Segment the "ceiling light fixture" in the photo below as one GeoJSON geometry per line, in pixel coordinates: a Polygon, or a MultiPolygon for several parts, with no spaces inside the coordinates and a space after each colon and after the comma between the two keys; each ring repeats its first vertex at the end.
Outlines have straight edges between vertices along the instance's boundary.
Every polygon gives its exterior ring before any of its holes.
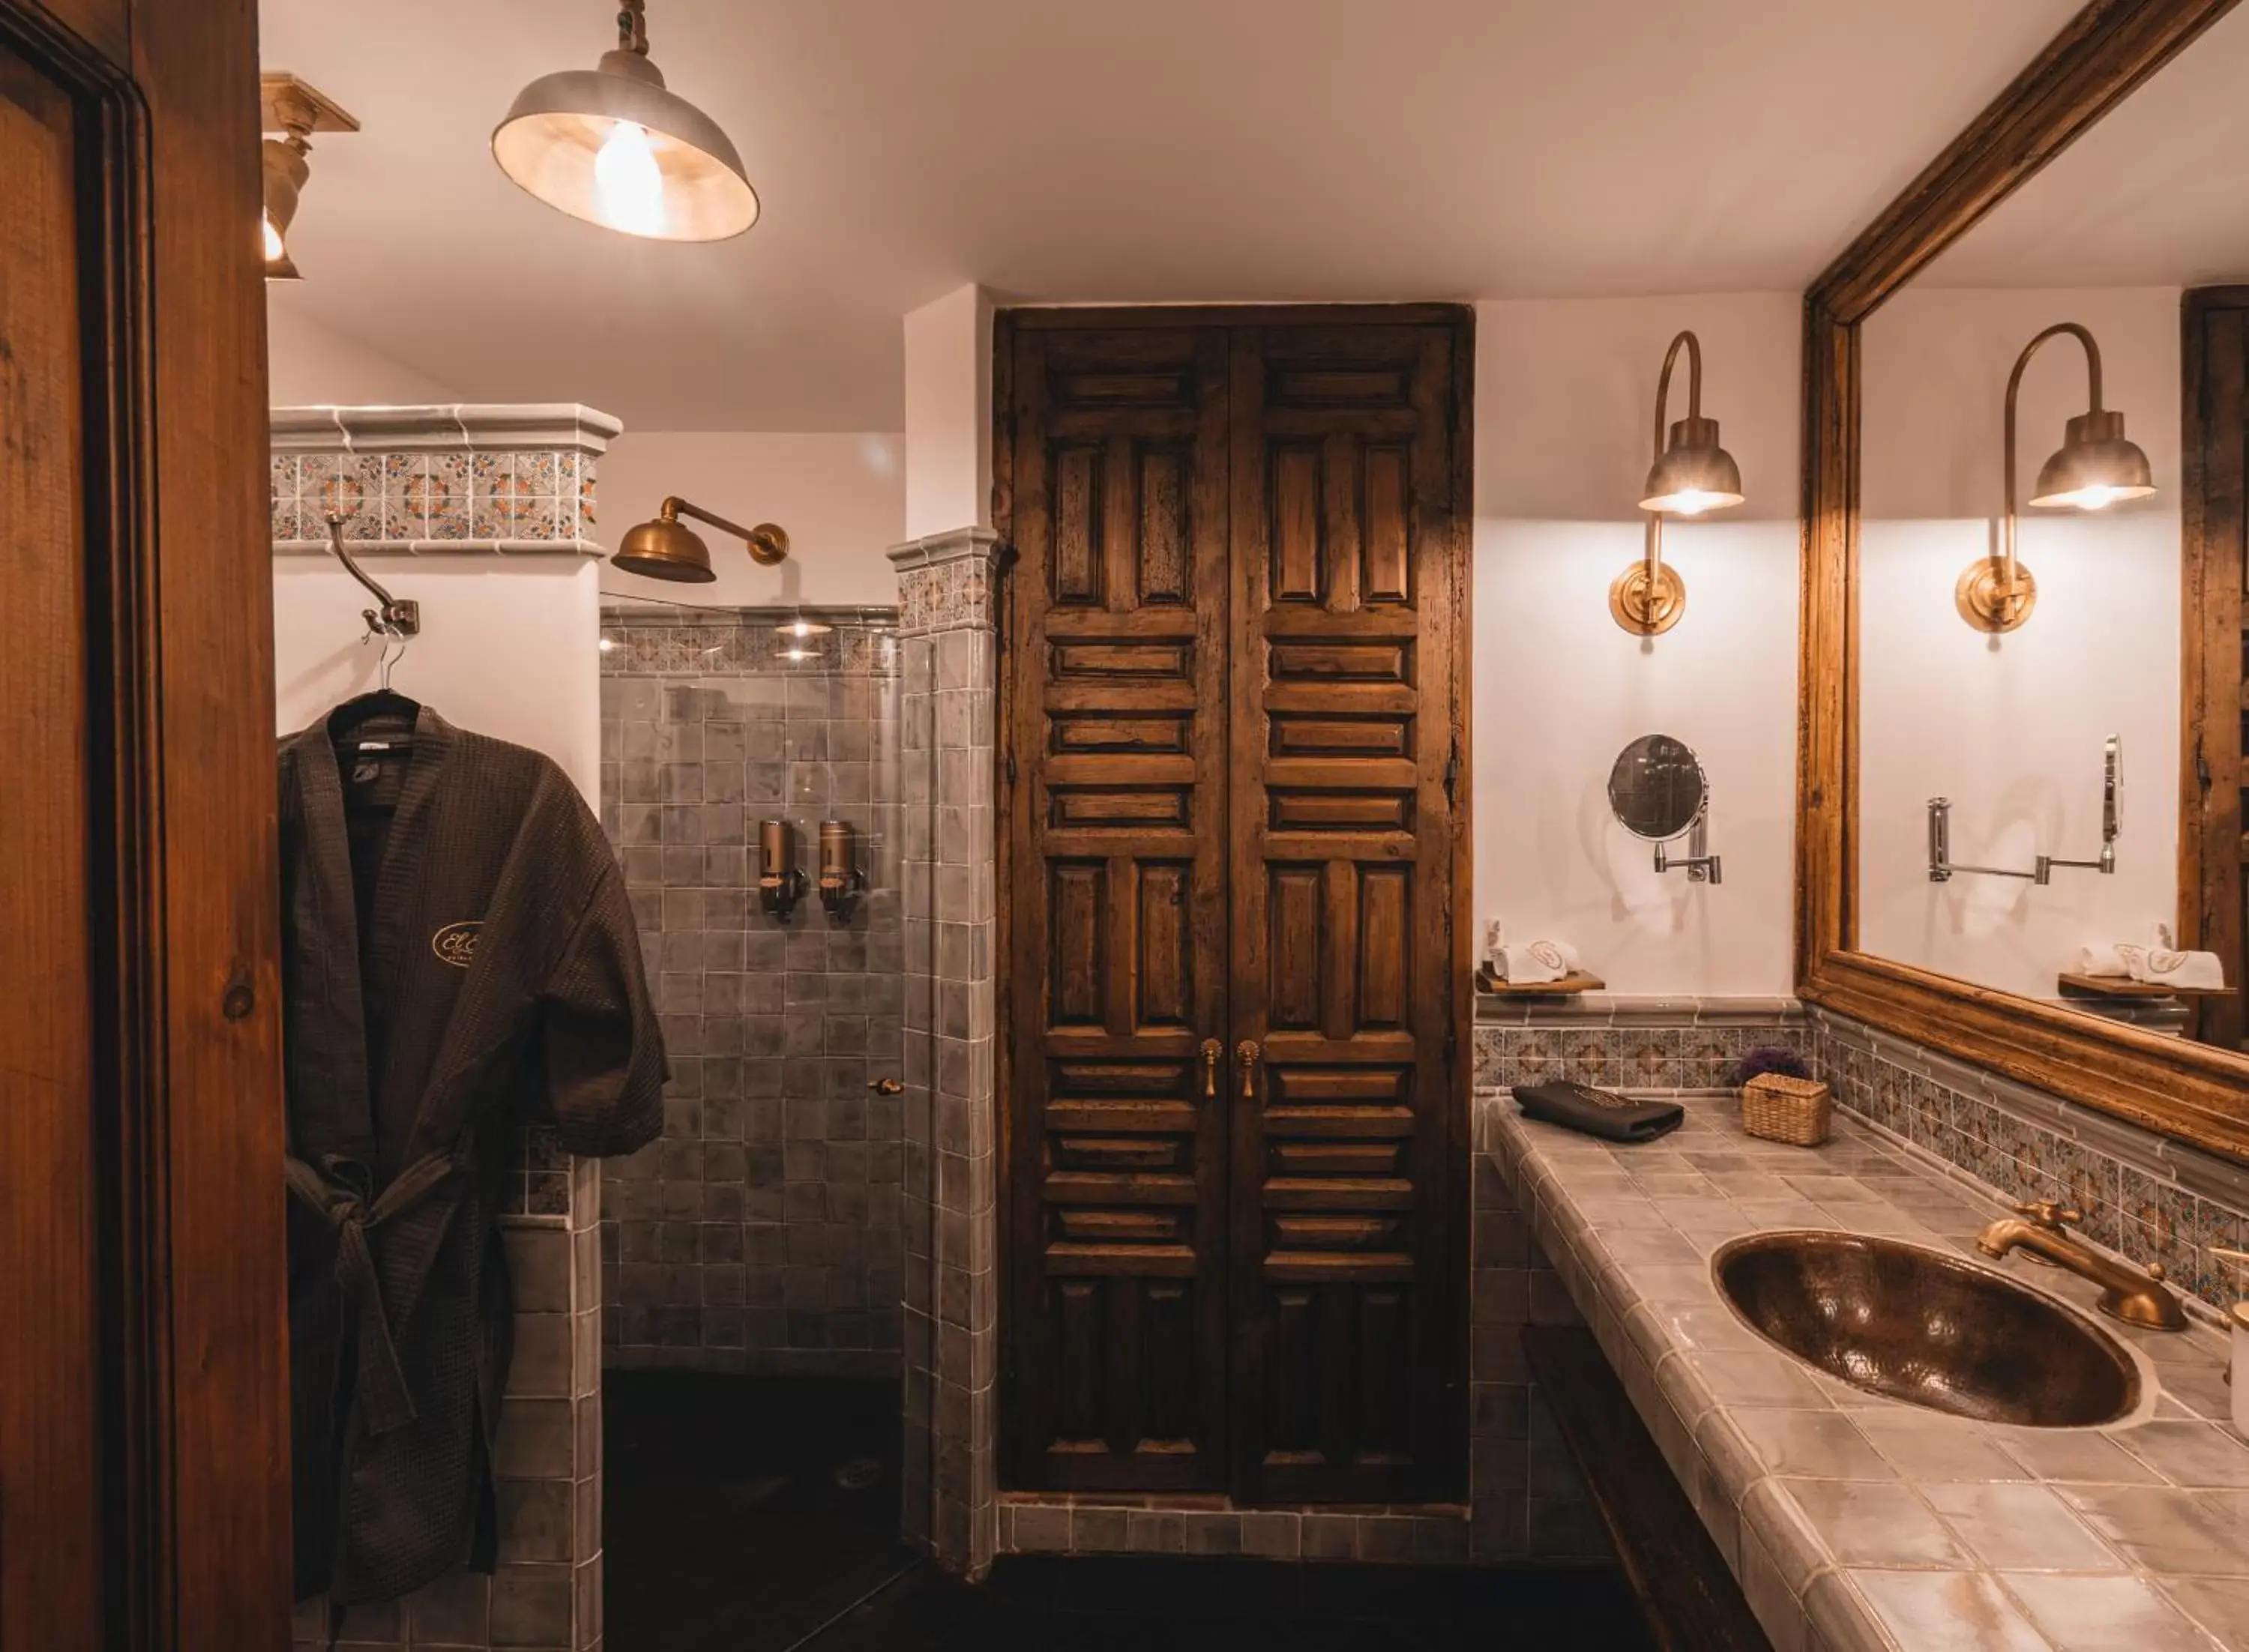
{"type": "Polygon", "coordinates": [[[769,567],[787,559],[789,536],[780,526],[769,523],[746,529],[674,496],[664,499],[657,518],[629,529],[611,560],[621,570],[646,577],[680,583],[711,583],[717,578],[706,542],[678,520],[684,515],[745,540],[753,561],[769,567]]]}
{"type": "Polygon", "coordinates": [[[759,202],[733,144],[711,117],[666,88],[663,76],[649,58],[643,0],[623,0],[618,14],[619,43],[592,71],[563,71],[535,79],[520,93],[491,141],[495,159],[509,177],[529,194],[570,216],[619,232],[650,239],[691,242],[721,240],[745,233],[759,216],[759,202]]]}
{"type": "Polygon", "coordinates": [[[261,146],[264,202],[262,236],[265,276],[274,281],[302,278],[287,248],[287,236],[309,175],[310,137],[315,134],[359,131],[359,122],[321,93],[291,73],[261,74],[262,130],[267,134],[261,146]]]}
{"type": "Polygon", "coordinates": [[[1654,461],[1644,484],[1639,507],[1648,513],[1643,558],[1618,577],[1609,590],[1612,614],[1623,629],[1651,638],[1672,628],[1684,612],[1684,585],[1676,570],[1662,563],[1662,524],[1666,515],[1695,516],[1743,503],[1738,465],[1720,444],[1718,422],[1701,415],[1702,361],[1698,338],[1692,331],[1681,331],[1672,340],[1660,372],[1654,409],[1654,461]],[[1668,395],[1674,367],[1682,346],[1688,353],[1689,406],[1687,417],[1667,427],[1668,395]]]}
{"type": "Polygon", "coordinates": [[[2097,344],[2087,329],[2077,323],[2060,323],[2038,332],[2019,353],[2008,380],[2004,407],[2002,551],[1998,556],[1979,559],[1963,572],[1956,586],[1956,608],[1971,627],[1997,635],[2024,625],[2036,605],[2037,582],[2018,557],[2017,427],[2019,386],[2031,357],[2047,339],[2066,333],[2077,339],[2087,353],[2089,411],[2067,420],[2064,444],[2041,467],[2030,503],[2032,507],[2098,511],[2115,503],[2149,496],[2156,491],[2146,453],[2125,437],[2122,415],[2102,408],[2102,368],[2097,344]]]}

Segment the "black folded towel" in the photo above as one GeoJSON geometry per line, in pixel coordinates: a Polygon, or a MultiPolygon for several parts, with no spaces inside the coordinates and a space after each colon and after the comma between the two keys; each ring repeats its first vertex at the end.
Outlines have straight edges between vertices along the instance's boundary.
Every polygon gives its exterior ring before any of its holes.
{"type": "Polygon", "coordinates": [[[1634,1100],[1580,1084],[1560,1082],[1515,1086],[1512,1092],[1524,1115],[1607,1140],[1628,1143],[1652,1141],[1678,1128],[1684,1120],[1684,1108],[1676,1103],[1634,1100]]]}

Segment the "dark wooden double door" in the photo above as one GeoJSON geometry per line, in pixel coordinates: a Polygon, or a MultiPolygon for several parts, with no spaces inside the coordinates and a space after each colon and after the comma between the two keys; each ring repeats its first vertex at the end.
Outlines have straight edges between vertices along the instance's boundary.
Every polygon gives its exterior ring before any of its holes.
{"type": "Polygon", "coordinates": [[[1458,1495],[1465,1478],[1465,1100],[1455,1032],[1467,1014],[1465,809],[1470,326],[1465,312],[1426,307],[1346,311],[1012,312],[1000,331],[1004,514],[1015,552],[1004,623],[1007,1095],[1003,1416],[1009,1485],[1019,1489],[1230,1491],[1240,1501],[1397,1501],[1458,1495]]]}

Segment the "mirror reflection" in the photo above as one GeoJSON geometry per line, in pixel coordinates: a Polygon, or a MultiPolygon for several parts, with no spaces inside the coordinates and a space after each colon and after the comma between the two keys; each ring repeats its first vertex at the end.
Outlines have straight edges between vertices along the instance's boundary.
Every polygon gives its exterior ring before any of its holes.
{"type": "Polygon", "coordinates": [[[1642,737],[1626,747],[1613,764],[1608,783],[1608,797],[1617,819],[1635,835],[1647,840],[1669,840],[1686,833],[1702,812],[1707,799],[1707,782],[1701,763],[1692,749],[1672,737],[1659,734],[1642,737]]]}
{"type": "Polygon", "coordinates": [[[2242,1043],[2242,387],[2248,371],[2249,207],[2237,186],[2249,154],[2249,14],[2221,23],[1937,258],[1864,324],[1858,707],[1858,945],[1863,950],[1988,986],[2232,1046],[2242,1043]],[[2122,759],[2136,758],[2128,828],[2122,759]]]}

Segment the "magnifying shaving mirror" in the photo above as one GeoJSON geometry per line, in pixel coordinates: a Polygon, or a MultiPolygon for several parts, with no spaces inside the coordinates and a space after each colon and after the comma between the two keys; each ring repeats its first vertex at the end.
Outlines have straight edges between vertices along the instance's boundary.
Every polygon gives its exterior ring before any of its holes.
{"type": "Polygon", "coordinates": [[[1617,757],[1607,782],[1610,806],[1619,822],[1634,836],[1655,844],[1654,863],[1658,873],[1683,869],[1691,882],[1722,883],[1722,858],[1707,852],[1706,832],[1709,787],[1707,775],[1695,750],[1675,737],[1657,734],[1641,737],[1627,746],[1617,757]],[[1666,847],[1683,835],[1689,839],[1688,856],[1673,857],[1666,847]]]}

